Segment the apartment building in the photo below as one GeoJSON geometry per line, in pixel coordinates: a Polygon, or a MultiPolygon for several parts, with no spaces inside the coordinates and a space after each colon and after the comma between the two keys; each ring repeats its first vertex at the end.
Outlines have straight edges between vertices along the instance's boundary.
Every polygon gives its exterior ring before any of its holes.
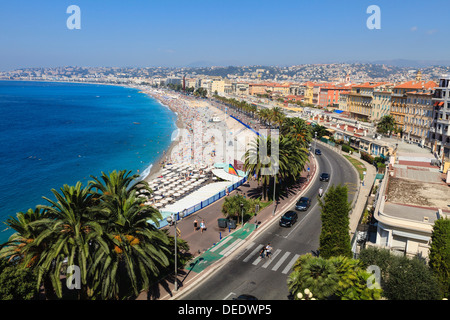
{"type": "Polygon", "coordinates": [[[392,90],[392,86],[381,86],[375,88],[373,94],[371,119],[374,121],[378,121],[383,117],[390,114],[391,98],[392,90]]]}
{"type": "Polygon", "coordinates": [[[442,157],[447,163],[450,156],[450,134],[449,130],[450,120],[450,75],[444,75],[440,78],[438,86],[435,89],[432,100],[433,104],[433,117],[430,132],[430,138],[432,145],[432,150],[442,157]]]}
{"type": "Polygon", "coordinates": [[[400,128],[404,128],[406,115],[408,112],[407,100],[408,98],[407,93],[419,90],[428,90],[433,89],[436,85],[436,83],[432,81],[426,82],[421,80],[420,73],[416,79],[417,80],[410,81],[396,85],[393,89],[392,96],[392,103],[390,113],[394,117],[396,125],[400,128]]]}
{"type": "Polygon", "coordinates": [[[309,81],[304,84],[304,102],[307,103],[312,104],[313,102],[313,92],[315,84],[315,83],[309,81]]]}
{"type": "Polygon", "coordinates": [[[339,99],[341,92],[345,92],[349,90],[349,86],[328,84],[326,85],[317,86],[318,94],[318,102],[317,104],[322,107],[333,106],[338,105],[339,103],[339,99]]]}
{"type": "MultiPolygon", "coordinates": [[[[407,104],[403,129],[404,139],[431,148],[430,137],[430,130],[433,119],[433,104],[432,100],[433,96],[433,90],[430,86],[427,90],[425,88],[412,91],[406,93],[407,99],[407,104]]],[[[435,83],[434,87],[438,85],[435,83]]]]}
{"type": "Polygon", "coordinates": [[[248,83],[238,82],[233,82],[232,85],[232,93],[236,95],[242,96],[246,96],[249,95],[249,85],[248,83]]]}
{"type": "MultiPolygon", "coordinates": [[[[379,109],[383,105],[383,100],[381,92],[388,92],[392,86],[392,84],[387,82],[378,82],[374,83],[370,82],[366,82],[366,83],[358,85],[353,86],[351,90],[348,95],[347,105],[349,114],[352,118],[359,119],[363,121],[372,121],[376,119],[375,112],[377,112],[375,108],[377,104],[379,109]],[[377,95],[376,99],[374,101],[374,95],[377,95]]],[[[378,108],[378,116],[380,112],[378,108]]]]}

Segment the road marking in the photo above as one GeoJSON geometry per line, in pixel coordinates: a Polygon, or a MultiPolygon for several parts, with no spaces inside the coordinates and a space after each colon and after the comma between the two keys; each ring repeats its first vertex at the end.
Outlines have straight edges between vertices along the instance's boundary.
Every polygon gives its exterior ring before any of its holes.
{"type": "Polygon", "coordinates": [[[248,262],[254,254],[256,254],[263,246],[262,244],[258,246],[242,261],[244,262],[248,262]]]}
{"type": "Polygon", "coordinates": [[[226,238],[221,242],[211,249],[210,252],[214,252],[215,251],[230,240],[232,239],[232,237],[228,237],[226,238]]]}
{"type": "Polygon", "coordinates": [[[269,260],[263,265],[262,266],[263,268],[267,268],[268,266],[281,251],[282,250],[278,249],[270,256],[272,257],[267,259],[269,260]]]}
{"type": "Polygon", "coordinates": [[[255,244],[254,242],[250,242],[248,246],[240,253],[236,256],[236,259],[238,259],[245,253],[255,244]]]}
{"type": "Polygon", "coordinates": [[[219,254],[226,256],[227,256],[232,253],[233,250],[237,247],[243,242],[246,240],[242,239],[238,239],[231,245],[220,253],[219,254]]]}
{"type": "Polygon", "coordinates": [[[282,272],[284,274],[285,274],[289,271],[300,255],[296,254],[291,260],[282,272]]]}
{"type": "Polygon", "coordinates": [[[231,292],[222,300],[226,300],[232,295],[237,295],[235,293],[231,292]]]}
{"type": "Polygon", "coordinates": [[[286,252],[277,263],[272,269],[272,271],[276,271],[287,258],[290,254],[290,252],[286,252]]]}

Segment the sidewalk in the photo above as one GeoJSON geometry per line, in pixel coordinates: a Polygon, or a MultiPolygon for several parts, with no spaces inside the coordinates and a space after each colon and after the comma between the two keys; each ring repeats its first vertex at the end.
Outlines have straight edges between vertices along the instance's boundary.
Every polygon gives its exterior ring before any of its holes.
{"type": "MultiPolygon", "coordinates": [[[[223,262],[231,253],[233,249],[243,244],[245,240],[262,232],[269,226],[274,219],[279,219],[280,214],[284,213],[291,204],[297,201],[309,186],[317,173],[317,164],[313,155],[311,163],[306,165],[311,168],[310,176],[307,180],[307,170],[303,173],[299,184],[289,190],[287,197],[281,197],[276,205],[272,204],[262,210],[242,227],[238,224],[237,229],[219,228],[217,219],[223,218],[222,207],[225,197],[189,216],[177,222],[177,226],[181,233],[181,238],[187,241],[194,258],[186,265],[184,270],[178,270],[178,291],[174,293],[174,276],[168,278],[153,288],[151,293],[143,292],[136,300],[167,300],[176,298],[196,283],[213,273],[223,262]],[[203,233],[199,230],[194,230],[194,219],[198,220],[198,226],[203,219],[207,229],[203,233]],[[275,215],[273,213],[275,205],[275,215]]],[[[261,194],[262,187],[258,187],[257,181],[248,181],[228,195],[243,194],[248,198],[257,197],[261,194]]],[[[166,227],[173,236],[175,231],[174,226],[166,227]]]]}

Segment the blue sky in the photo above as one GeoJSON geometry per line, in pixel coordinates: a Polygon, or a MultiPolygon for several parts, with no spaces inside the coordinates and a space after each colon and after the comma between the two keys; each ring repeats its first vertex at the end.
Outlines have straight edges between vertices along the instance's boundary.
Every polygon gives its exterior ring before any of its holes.
{"type": "Polygon", "coordinates": [[[337,0],[333,1],[317,0],[271,0],[212,1],[198,0],[187,1],[119,0],[20,0],[0,2],[0,70],[9,70],[21,67],[86,66],[184,66],[201,61],[219,65],[292,65],[296,64],[401,59],[430,60],[449,60],[450,46],[448,28],[449,6],[448,0],[413,1],[393,0],[337,0]],[[381,30],[369,30],[365,24],[369,16],[366,12],[368,5],[378,5],[381,10],[381,30]],[[81,10],[81,30],[69,30],[65,24],[70,15],[65,12],[69,5],[78,5],[81,10]]]}

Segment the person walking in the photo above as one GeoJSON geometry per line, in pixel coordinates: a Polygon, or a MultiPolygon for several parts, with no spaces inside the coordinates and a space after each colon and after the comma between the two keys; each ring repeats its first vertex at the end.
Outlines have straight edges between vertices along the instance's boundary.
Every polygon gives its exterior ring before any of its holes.
{"type": "Polygon", "coordinates": [[[204,220],[202,220],[200,224],[201,232],[202,234],[204,230],[205,232],[206,230],[206,226],[204,220]]]}
{"type": "Polygon", "coordinates": [[[197,219],[194,219],[194,223],[193,221],[194,227],[194,231],[196,231],[198,227],[198,223],[197,219]]]}
{"type": "Polygon", "coordinates": [[[265,248],[266,254],[266,256],[270,259],[272,248],[269,242],[265,248]]]}
{"type": "Polygon", "coordinates": [[[259,252],[261,258],[264,259],[266,255],[266,247],[264,247],[260,250],[260,254],[259,252]]]}

